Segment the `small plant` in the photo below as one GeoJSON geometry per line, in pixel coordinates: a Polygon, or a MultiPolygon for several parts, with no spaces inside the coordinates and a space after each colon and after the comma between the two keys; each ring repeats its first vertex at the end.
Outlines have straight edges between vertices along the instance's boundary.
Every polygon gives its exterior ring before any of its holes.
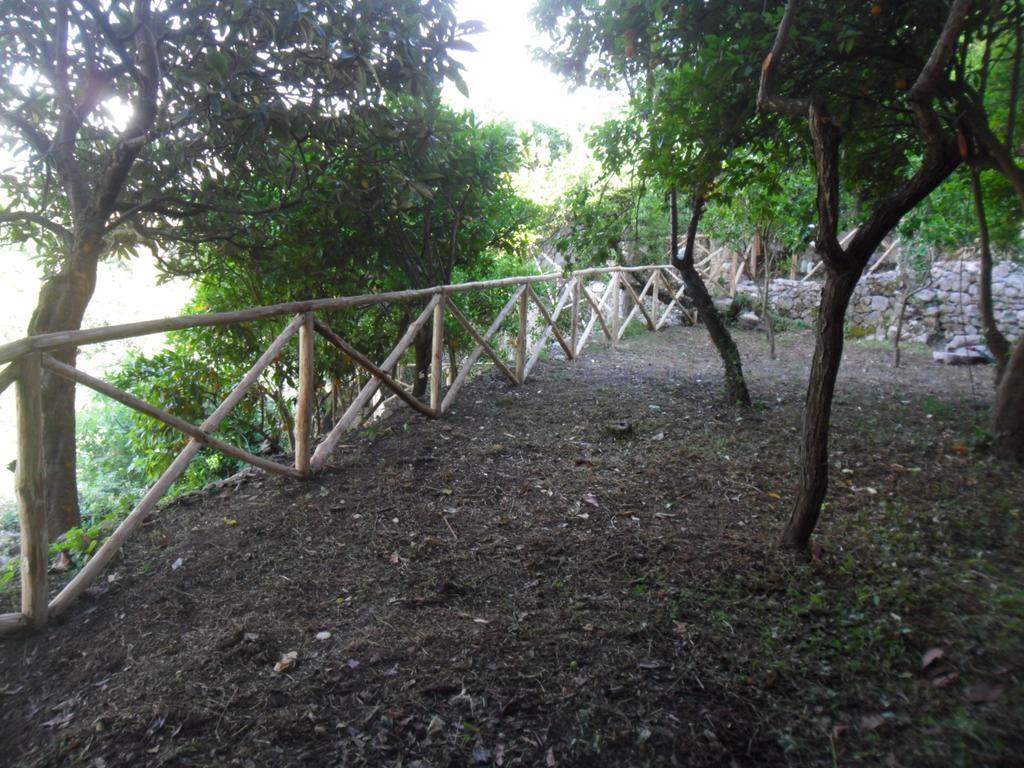
{"type": "Polygon", "coordinates": [[[951,407],[934,396],[929,395],[925,397],[922,403],[922,407],[926,414],[933,416],[944,416],[949,414],[951,407]]]}
{"type": "Polygon", "coordinates": [[[754,310],[754,304],[753,300],[749,295],[742,293],[736,293],[733,297],[726,314],[729,319],[734,320],[743,312],[754,310]]]}

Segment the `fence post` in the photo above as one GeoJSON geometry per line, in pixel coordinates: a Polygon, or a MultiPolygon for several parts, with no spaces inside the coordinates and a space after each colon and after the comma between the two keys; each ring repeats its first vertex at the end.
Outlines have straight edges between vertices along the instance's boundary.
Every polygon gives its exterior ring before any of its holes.
{"type": "Polygon", "coordinates": [[[525,377],[527,357],[528,304],[529,298],[529,294],[524,284],[524,289],[519,298],[519,305],[518,309],[519,319],[519,324],[516,348],[516,377],[520,385],[525,384],[525,377]]]}
{"type": "Polygon", "coordinates": [[[430,405],[434,412],[435,418],[441,416],[441,396],[443,379],[442,362],[442,356],[444,340],[444,314],[448,296],[442,294],[441,299],[435,306],[433,312],[432,349],[430,383],[430,405]]]}
{"type": "Polygon", "coordinates": [[[581,282],[579,277],[574,277],[573,293],[572,300],[572,316],[571,339],[572,359],[576,359],[579,353],[578,344],[580,316],[579,315],[579,309],[581,294],[581,282]]]}
{"type": "Polygon", "coordinates": [[[315,394],[314,349],[314,313],[308,312],[303,314],[303,322],[299,329],[298,341],[299,347],[299,385],[295,424],[296,441],[295,446],[295,469],[304,475],[310,473],[311,437],[312,419],[315,394]]]}
{"type": "Polygon", "coordinates": [[[613,344],[619,340],[619,336],[621,307],[621,292],[619,284],[620,274],[615,271],[609,289],[613,291],[612,298],[612,340],[613,344]]]}
{"type": "Polygon", "coordinates": [[[658,313],[659,281],[661,277],[661,272],[660,268],[655,268],[651,282],[651,313],[655,326],[653,330],[657,330],[658,313]]]}
{"type": "Polygon", "coordinates": [[[20,359],[17,383],[18,454],[16,468],[16,487],[21,535],[21,610],[30,627],[37,628],[46,624],[48,613],[48,543],[43,472],[43,424],[41,390],[41,354],[31,353],[20,359]]]}

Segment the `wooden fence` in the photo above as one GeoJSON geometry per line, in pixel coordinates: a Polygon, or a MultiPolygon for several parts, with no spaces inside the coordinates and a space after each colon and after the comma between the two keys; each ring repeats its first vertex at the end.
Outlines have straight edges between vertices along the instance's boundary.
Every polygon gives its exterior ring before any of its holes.
{"type": "Polygon", "coordinates": [[[21,611],[0,615],[0,634],[45,625],[48,620],[62,614],[103,571],[132,532],[153,509],[204,446],[274,474],[299,480],[323,468],[344,433],[358,423],[382,388],[424,416],[437,420],[449,409],[480,357],[486,355],[500,374],[518,386],[526,381],[552,336],[570,360],[577,358],[598,327],[609,341],[621,339],[631,322],[641,316],[650,331],[664,327],[674,306],[692,317],[680,300],[684,292],[681,279],[670,266],[591,268],[568,274],[548,274],[387,293],[288,303],[233,312],[186,316],[92,329],[40,334],[0,347],[0,393],[12,384],[16,386],[18,418],[16,488],[21,534],[21,611]],[[174,428],[190,438],[184,449],[87,563],[55,597],[49,599],[48,550],[43,473],[43,426],[41,384],[44,371],[80,384],[174,428]],[[289,317],[285,327],[218,407],[198,427],[121,389],[59,361],[48,354],[56,350],[190,328],[234,325],[277,317],[289,317]],[[280,355],[293,336],[298,336],[299,372],[295,417],[294,462],[289,465],[250,452],[214,437],[218,427],[280,355]],[[375,363],[331,329],[319,315],[373,305],[425,302],[425,306],[384,361],[375,363]],[[312,415],[316,390],[313,349],[317,336],[346,355],[370,377],[325,437],[313,448],[312,415]],[[433,325],[429,402],[418,400],[391,373],[426,323],[433,325]],[[512,287],[512,295],[485,332],[478,331],[452,299],[454,295],[512,287]],[[446,313],[476,342],[445,391],[442,365],[446,313]],[[512,360],[506,361],[495,347],[495,337],[516,312],[518,323],[512,360]],[[549,308],[534,287],[544,283],[552,285],[555,304],[549,308]],[[630,312],[624,312],[623,294],[632,299],[630,312]],[[557,324],[567,310],[570,314],[563,331],[557,324]],[[533,336],[531,340],[531,304],[535,306],[533,336]],[[597,296],[590,288],[603,285],[597,296]],[[641,290],[634,288],[648,275],[641,290]]]}

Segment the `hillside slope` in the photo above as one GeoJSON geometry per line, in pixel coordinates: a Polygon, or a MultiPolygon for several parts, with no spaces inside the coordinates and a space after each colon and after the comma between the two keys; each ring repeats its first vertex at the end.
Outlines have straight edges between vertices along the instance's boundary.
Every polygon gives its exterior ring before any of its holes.
{"type": "Polygon", "coordinates": [[[819,562],[795,564],[774,549],[793,484],[802,394],[813,338],[804,332],[782,335],[779,362],[767,361],[761,336],[738,333],[757,407],[744,414],[720,402],[719,364],[701,329],[673,329],[593,351],[577,363],[547,362],[523,389],[486,376],[469,385],[446,420],[434,423],[402,411],[346,442],[328,472],[305,484],[256,476],[164,508],[143,527],[99,587],[42,635],[3,642],[1,749],[17,766],[297,765],[846,765],[1011,765],[1023,746],[1020,633],[1024,620],[1020,514],[1024,506],[1024,483],[966,442],[984,416],[989,373],[936,367],[920,349],[896,372],[878,346],[851,343],[841,377],[835,421],[833,486],[818,539],[825,548],[819,562]],[[940,652],[922,671],[922,653],[940,652]]]}

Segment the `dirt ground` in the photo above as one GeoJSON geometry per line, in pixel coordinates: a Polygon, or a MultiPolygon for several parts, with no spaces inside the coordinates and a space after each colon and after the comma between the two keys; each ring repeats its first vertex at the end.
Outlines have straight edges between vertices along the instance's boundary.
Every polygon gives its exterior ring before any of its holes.
{"type": "Polygon", "coordinates": [[[1024,614],[1020,555],[1024,476],[989,460],[980,436],[990,395],[990,371],[936,366],[925,349],[909,349],[898,371],[878,344],[848,343],[834,414],[832,486],[813,563],[793,562],[774,547],[792,496],[802,398],[813,339],[807,331],[782,334],[778,361],[769,361],[760,334],[737,332],[756,407],[744,413],[722,402],[719,364],[701,329],[672,329],[589,350],[578,362],[549,361],[519,390],[488,374],[468,385],[446,419],[434,423],[402,410],[348,440],[327,472],[304,484],[251,474],[237,483],[169,505],[149,519],[97,587],[44,633],[0,644],[0,760],[18,766],[531,766],[1018,765],[1024,744],[1024,699],[1020,691],[1024,614]]]}

